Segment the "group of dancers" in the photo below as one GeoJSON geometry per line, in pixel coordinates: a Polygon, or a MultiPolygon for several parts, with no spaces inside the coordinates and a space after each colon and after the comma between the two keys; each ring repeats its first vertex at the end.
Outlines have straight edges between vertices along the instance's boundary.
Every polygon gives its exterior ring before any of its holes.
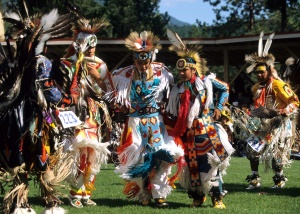
{"type": "MultiPolygon", "coordinates": [[[[42,196],[46,207],[43,213],[51,212],[63,213],[60,197],[68,197],[72,206],[78,208],[97,205],[91,198],[94,187],[94,183],[102,164],[106,164],[110,154],[109,146],[110,136],[106,134],[118,128],[120,136],[117,152],[119,163],[114,171],[125,181],[123,192],[127,198],[136,200],[143,206],[168,207],[167,199],[177,179],[192,201],[191,207],[200,207],[210,197],[214,208],[222,209],[226,208],[223,199],[227,192],[222,185],[222,177],[225,173],[234,150],[222,125],[219,121],[229,96],[229,85],[216,78],[214,74],[207,74],[206,60],[200,57],[201,46],[187,46],[177,33],[167,30],[167,35],[171,43],[170,50],[176,52],[178,59],[175,65],[181,80],[175,84],[171,71],[162,63],[156,61],[156,55],[161,48],[158,37],[151,31],[133,32],[125,39],[125,45],[132,52],[133,64],[110,72],[103,60],[95,56],[97,41],[96,33],[110,24],[103,19],[91,21],[80,16],[70,7],[70,14],[59,15],[56,9],[36,20],[31,20],[29,16],[21,17],[19,13],[12,12],[4,14],[3,20],[12,24],[5,34],[7,50],[1,52],[0,94],[1,158],[1,169],[0,177],[2,185],[12,182],[13,186],[5,196],[2,211],[6,213],[27,211],[34,212],[28,201],[28,175],[34,175],[40,183],[42,196]],[[61,37],[69,29],[73,29],[73,41],[64,56],[57,63],[46,57],[46,43],[49,39],[61,37]],[[127,115],[123,127],[112,126],[111,111],[127,115]],[[71,190],[67,196],[58,187],[66,180],[71,190]],[[176,167],[177,171],[172,175],[172,167],[176,167]],[[76,18],[69,21],[74,13],[76,18]],[[15,44],[14,51],[11,44],[15,44]]],[[[251,64],[246,71],[255,73],[259,82],[253,87],[255,108],[248,114],[241,113],[233,115],[233,123],[243,131],[243,137],[247,144],[247,156],[250,160],[252,173],[247,178],[249,185],[248,189],[260,187],[260,177],[258,173],[259,159],[268,162],[275,172],[274,181],[274,188],[282,188],[287,180],[282,168],[290,165],[289,152],[293,142],[293,122],[299,106],[298,98],[288,85],[280,79],[274,67],[275,57],[269,51],[273,35],[268,39],[264,48],[261,33],[258,52],[246,56],[245,61],[251,64]]]]}

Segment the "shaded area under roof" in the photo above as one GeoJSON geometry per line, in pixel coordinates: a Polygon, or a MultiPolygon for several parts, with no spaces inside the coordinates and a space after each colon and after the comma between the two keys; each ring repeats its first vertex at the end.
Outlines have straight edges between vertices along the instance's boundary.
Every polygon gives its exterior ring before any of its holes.
{"type": "MultiPolygon", "coordinates": [[[[248,36],[216,39],[203,39],[199,38],[187,39],[182,39],[188,44],[198,44],[203,45],[201,56],[208,61],[208,66],[224,66],[224,81],[230,82],[229,77],[229,66],[236,66],[240,68],[245,68],[244,56],[257,51],[259,35],[251,35],[253,36],[248,36]]],[[[124,67],[132,64],[132,52],[127,49],[124,44],[124,39],[99,39],[96,51],[96,55],[105,61],[110,71],[120,67],[124,67]]],[[[300,58],[300,32],[293,32],[295,33],[275,34],[269,53],[271,53],[275,56],[276,62],[283,64],[288,57],[300,58]]],[[[47,42],[49,56],[54,59],[58,59],[63,56],[68,46],[72,43],[72,39],[61,39],[57,40],[52,40],[47,42]]],[[[176,54],[168,50],[170,43],[168,39],[161,39],[162,49],[157,55],[157,61],[164,62],[165,65],[174,67],[175,64],[178,58],[176,54]]],[[[270,34],[264,36],[264,44],[269,35],[270,34]]]]}

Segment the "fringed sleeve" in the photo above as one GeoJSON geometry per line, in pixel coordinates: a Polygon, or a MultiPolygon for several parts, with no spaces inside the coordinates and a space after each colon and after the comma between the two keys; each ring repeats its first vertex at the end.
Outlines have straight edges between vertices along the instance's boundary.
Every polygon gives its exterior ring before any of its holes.
{"type": "Polygon", "coordinates": [[[166,111],[176,117],[177,115],[178,117],[179,101],[179,88],[176,86],[178,85],[174,85],[170,93],[169,100],[168,104],[166,108],[166,111]]]}
{"type": "Polygon", "coordinates": [[[129,93],[130,95],[130,90],[131,78],[127,78],[120,75],[116,75],[112,77],[113,84],[115,89],[115,94],[114,98],[116,103],[118,103],[127,107],[130,107],[130,98],[129,93]]]}

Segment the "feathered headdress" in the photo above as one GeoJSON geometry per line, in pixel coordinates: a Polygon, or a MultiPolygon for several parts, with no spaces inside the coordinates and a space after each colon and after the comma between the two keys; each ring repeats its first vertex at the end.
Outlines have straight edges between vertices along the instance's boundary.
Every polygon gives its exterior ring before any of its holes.
{"type": "Polygon", "coordinates": [[[159,43],[159,38],[156,36],[150,31],[144,31],[139,34],[136,32],[131,32],[129,36],[125,39],[125,45],[128,49],[133,51],[134,53],[134,58],[139,58],[137,59],[145,60],[149,58],[152,59],[158,51],[159,50],[161,49],[161,45],[159,43]]]}
{"type": "Polygon", "coordinates": [[[246,55],[244,60],[250,64],[252,64],[246,69],[247,73],[249,73],[254,70],[255,67],[260,64],[264,64],[271,68],[274,67],[275,58],[272,54],[268,53],[269,50],[272,43],[272,39],[274,35],[274,33],[270,35],[266,42],[264,49],[263,46],[263,38],[264,34],[262,31],[259,38],[258,48],[258,52],[256,52],[250,55],[246,55]]]}
{"type": "Polygon", "coordinates": [[[100,18],[96,18],[91,20],[89,20],[82,16],[80,12],[78,11],[77,7],[73,6],[69,3],[65,1],[65,6],[67,7],[69,11],[75,15],[78,20],[75,23],[72,28],[74,41],[72,46],[69,47],[67,56],[68,55],[69,56],[73,55],[75,51],[78,52],[84,52],[90,47],[95,47],[97,44],[97,38],[95,34],[105,27],[106,27],[110,24],[109,23],[104,17],[100,18]]]}
{"type": "Polygon", "coordinates": [[[81,52],[85,52],[89,47],[95,47],[97,44],[97,38],[95,34],[100,31],[100,29],[109,25],[109,22],[104,19],[106,18],[103,18],[99,19],[94,19],[90,21],[85,19],[83,20],[78,20],[76,25],[72,28],[73,32],[74,32],[75,44],[73,43],[75,50],[77,51],[80,49],[81,52]]]}
{"type": "Polygon", "coordinates": [[[198,76],[202,76],[204,72],[208,71],[208,69],[206,65],[207,61],[205,59],[201,58],[200,57],[199,53],[202,49],[202,45],[193,45],[188,47],[185,42],[183,42],[177,33],[167,29],[167,35],[169,39],[172,44],[169,48],[170,51],[174,51],[176,52],[178,56],[182,58],[177,61],[176,66],[179,70],[185,67],[192,67],[196,69],[198,76]]]}

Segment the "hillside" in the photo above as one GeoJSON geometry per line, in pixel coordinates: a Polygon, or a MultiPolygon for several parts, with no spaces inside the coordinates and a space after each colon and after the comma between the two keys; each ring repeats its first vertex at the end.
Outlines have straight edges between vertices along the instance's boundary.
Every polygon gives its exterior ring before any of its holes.
{"type": "MultiPolygon", "coordinates": [[[[179,26],[177,27],[185,26],[189,26],[192,24],[185,22],[181,21],[177,19],[176,18],[169,15],[170,17],[169,27],[170,26],[179,26]]],[[[94,1],[101,5],[103,5],[103,0],[96,0],[94,1]]]]}
{"type": "Polygon", "coordinates": [[[191,26],[191,24],[186,22],[181,21],[171,16],[170,15],[170,20],[169,25],[173,26],[177,26],[181,27],[182,26],[191,26]]]}

